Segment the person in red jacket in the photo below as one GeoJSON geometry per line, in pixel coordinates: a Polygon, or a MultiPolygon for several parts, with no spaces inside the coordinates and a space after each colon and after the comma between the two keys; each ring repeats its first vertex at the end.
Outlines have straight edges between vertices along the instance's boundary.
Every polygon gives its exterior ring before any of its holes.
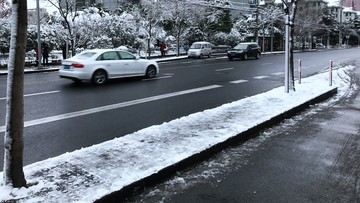
{"type": "Polygon", "coordinates": [[[165,43],[163,41],[162,44],[160,46],[161,56],[164,57],[165,57],[165,55],[167,47],[165,43]]]}
{"type": "Polygon", "coordinates": [[[43,43],[42,52],[43,65],[46,66],[50,65],[48,64],[49,50],[49,46],[48,48],[47,44],[43,43]]]}

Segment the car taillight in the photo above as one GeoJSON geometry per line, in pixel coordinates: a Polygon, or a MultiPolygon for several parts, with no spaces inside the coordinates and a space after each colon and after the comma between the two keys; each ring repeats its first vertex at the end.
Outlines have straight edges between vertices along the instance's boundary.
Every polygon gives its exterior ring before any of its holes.
{"type": "Polygon", "coordinates": [[[85,66],[82,64],[78,63],[74,63],[73,62],[72,67],[77,68],[82,68],[85,66]]]}

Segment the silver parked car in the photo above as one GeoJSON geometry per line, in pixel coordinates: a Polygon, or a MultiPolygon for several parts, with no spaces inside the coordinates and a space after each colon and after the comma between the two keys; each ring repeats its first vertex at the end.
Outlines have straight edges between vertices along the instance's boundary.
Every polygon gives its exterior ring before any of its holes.
{"type": "Polygon", "coordinates": [[[62,66],[59,72],[59,77],[71,79],[74,81],[90,81],[97,85],[100,85],[104,83],[109,79],[110,79],[139,76],[144,76],[148,78],[154,78],[159,72],[159,68],[157,62],[152,60],[141,59],[129,52],[121,50],[103,49],[96,49],[85,51],[71,58],[62,61],[62,66]]]}

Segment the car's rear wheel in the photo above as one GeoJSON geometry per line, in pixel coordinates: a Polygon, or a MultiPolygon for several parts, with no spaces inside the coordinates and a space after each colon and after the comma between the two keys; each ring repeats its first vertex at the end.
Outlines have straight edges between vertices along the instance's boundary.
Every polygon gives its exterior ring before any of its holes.
{"type": "Polygon", "coordinates": [[[243,59],[246,60],[248,59],[248,55],[246,54],[244,54],[243,59]]]}
{"type": "Polygon", "coordinates": [[[95,71],[92,78],[92,82],[96,85],[101,85],[105,83],[106,83],[107,79],[107,75],[105,71],[103,70],[99,70],[95,71]]]}
{"type": "Polygon", "coordinates": [[[261,53],[257,52],[255,58],[258,59],[260,58],[260,54],[261,53]]]}
{"type": "Polygon", "coordinates": [[[147,69],[145,74],[146,78],[154,78],[155,77],[157,73],[156,68],[155,66],[149,66],[147,69]]]}

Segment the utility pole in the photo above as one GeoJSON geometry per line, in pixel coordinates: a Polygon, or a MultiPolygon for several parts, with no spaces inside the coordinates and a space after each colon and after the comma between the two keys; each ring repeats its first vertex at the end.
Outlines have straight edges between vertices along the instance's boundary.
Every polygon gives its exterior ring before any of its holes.
{"type": "Polygon", "coordinates": [[[342,0],[340,0],[339,3],[339,8],[340,6],[339,11],[339,46],[342,47],[342,16],[343,14],[342,10],[343,10],[342,4],[342,0]]]}
{"type": "Polygon", "coordinates": [[[289,76],[290,56],[290,45],[289,41],[290,21],[290,11],[289,7],[285,1],[283,0],[285,16],[285,82],[285,93],[289,93],[289,76]]]}
{"type": "Polygon", "coordinates": [[[38,59],[37,57],[38,63],[38,69],[41,69],[42,68],[41,61],[42,57],[41,46],[41,38],[40,34],[41,36],[40,25],[40,9],[39,0],[36,0],[37,10],[37,45],[38,43],[37,49],[38,57],[37,55],[38,59]]]}
{"type": "Polygon", "coordinates": [[[260,42],[258,40],[258,33],[259,17],[259,3],[258,1],[260,0],[253,0],[255,1],[256,11],[256,25],[254,35],[254,39],[256,43],[260,42]]]}

